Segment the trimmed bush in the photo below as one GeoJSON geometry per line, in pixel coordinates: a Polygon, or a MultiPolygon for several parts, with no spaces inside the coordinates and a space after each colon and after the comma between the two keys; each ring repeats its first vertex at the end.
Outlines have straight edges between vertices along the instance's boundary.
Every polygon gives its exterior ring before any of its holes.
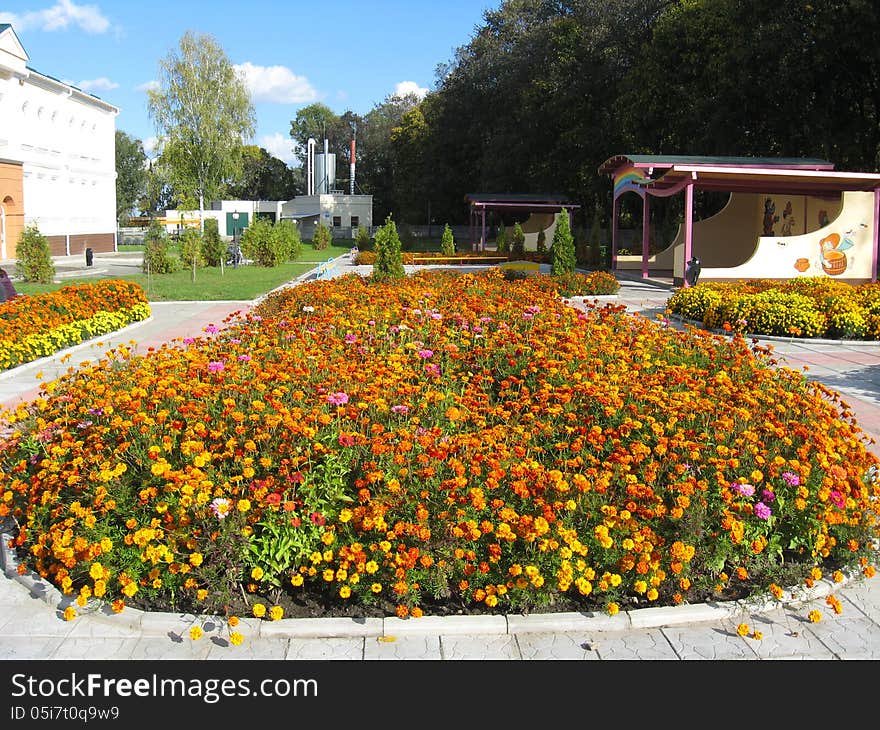
{"type": "Polygon", "coordinates": [[[569,272],[573,272],[576,267],[576,260],[573,236],[570,229],[568,213],[564,211],[557,216],[557,222],[554,234],[551,252],[552,256],[551,273],[556,276],[569,272]]]}
{"type": "Polygon", "coordinates": [[[406,276],[402,261],[401,242],[394,222],[389,214],[385,224],[377,232],[375,238],[375,248],[376,258],[373,268],[373,278],[378,281],[402,278],[406,276]]]}
{"type": "Polygon", "coordinates": [[[16,249],[17,255],[16,270],[25,282],[46,283],[51,283],[55,275],[55,269],[48,240],[40,231],[36,223],[31,223],[26,226],[21,235],[16,249]]]}
{"type": "Polygon", "coordinates": [[[177,270],[179,264],[178,260],[169,254],[169,240],[164,228],[155,218],[150,224],[144,238],[144,251],[142,267],[143,272],[149,274],[159,274],[172,273],[177,270]]]}
{"type": "Polygon", "coordinates": [[[326,250],[330,245],[332,241],[332,235],[330,229],[319,222],[313,235],[312,243],[314,250],[326,250]]]}
{"type": "Polygon", "coordinates": [[[449,225],[445,224],[441,240],[440,250],[443,255],[448,256],[454,255],[455,249],[454,237],[451,229],[449,225]]]}
{"type": "Polygon", "coordinates": [[[204,259],[209,266],[216,267],[220,266],[221,260],[225,257],[227,248],[225,242],[220,238],[219,231],[218,220],[211,218],[204,220],[204,233],[202,243],[202,250],[204,259]]]}

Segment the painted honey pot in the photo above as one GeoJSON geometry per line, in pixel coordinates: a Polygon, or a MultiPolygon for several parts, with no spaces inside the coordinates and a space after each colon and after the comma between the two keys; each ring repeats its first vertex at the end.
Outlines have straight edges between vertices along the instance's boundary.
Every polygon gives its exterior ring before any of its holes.
{"type": "Polygon", "coordinates": [[[852,243],[847,239],[841,240],[840,234],[832,233],[820,240],[821,265],[824,272],[832,276],[840,275],[847,269],[847,259],[845,250],[851,247],[852,243]]]}

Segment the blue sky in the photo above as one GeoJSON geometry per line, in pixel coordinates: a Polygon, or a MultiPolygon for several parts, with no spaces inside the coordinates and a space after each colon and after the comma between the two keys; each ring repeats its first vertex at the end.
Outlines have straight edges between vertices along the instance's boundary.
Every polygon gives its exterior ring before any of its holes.
{"type": "Polygon", "coordinates": [[[30,68],[74,85],[120,108],[115,127],[143,141],[149,153],[156,130],[146,108],[146,86],[158,78],[159,61],[167,56],[187,30],[213,36],[232,63],[243,70],[255,105],[258,128],[252,141],[289,163],[293,161],[290,122],[301,107],[320,101],[339,114],[349,109],[362,116],[393,94],[410,91],[422,93],[434,87],[436,65],[452,60],[455,49],[469,42],[487,10],[498,9],[502,0],[295,0],[279,1],[253,0],[197,2],[192,0],[155,0],[145,3],[123,0],[76,1],[72,0],[0,0],[0,23],[10,23],[29,56],[30,68]]]}

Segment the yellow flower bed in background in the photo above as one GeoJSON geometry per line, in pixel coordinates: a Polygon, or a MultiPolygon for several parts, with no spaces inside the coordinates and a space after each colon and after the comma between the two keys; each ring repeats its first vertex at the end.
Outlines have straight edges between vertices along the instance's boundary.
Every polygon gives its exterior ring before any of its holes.
{"type": "Polygon", "coordinates": [[[723,329],[750,334],[812,338],[880,340],[880,284],[872,283],[852,285],[820,277],[805,277],[785,281],[765,280],[752,280],[741,282],[704,282],[692,287],[679,289],[670,298],[668,305],[670,312],[686,319],[695,320],[712,329],[723,329]]]}

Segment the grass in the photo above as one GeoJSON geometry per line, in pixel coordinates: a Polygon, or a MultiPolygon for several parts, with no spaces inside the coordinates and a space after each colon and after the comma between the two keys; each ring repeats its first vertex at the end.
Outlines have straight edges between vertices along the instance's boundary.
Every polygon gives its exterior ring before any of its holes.
{"type": "MultiPolygon", "coordinates": [[[[349,252],[352,244],[347,242],[333,242],[330,248],[316,251],[307,241],[303,246],[299,259],[273,268],[249,265],[236,268],[227,266],[222,270],[218,267],[205,267],[197,270],[194,282],[191,270],[185,269],[169,274],[153,275],[139,274],[124,276],[83,277],[61,279],[49,284],[15,281],[16,290],[21,294],[33,295],[54,291],[74,283],[93,283],[101,279],[116,278],[137,283],[146,293],[149,301],[210,301],[233,300],[249,301],[305,274],[318,264],[349,252]]],[[[126,251],[135,249],[129,245],[126,251]]]]}

